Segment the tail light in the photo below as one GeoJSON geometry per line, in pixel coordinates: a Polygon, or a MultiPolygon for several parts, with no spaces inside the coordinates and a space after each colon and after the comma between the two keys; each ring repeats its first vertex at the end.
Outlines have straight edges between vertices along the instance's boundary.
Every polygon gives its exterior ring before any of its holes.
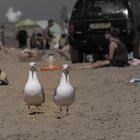
{"type": "Polygon", "coordinates": [[[70,23],[69,26],[69,34],[72,35],[74,34],[74,27],[73,23],[70,23]]]}

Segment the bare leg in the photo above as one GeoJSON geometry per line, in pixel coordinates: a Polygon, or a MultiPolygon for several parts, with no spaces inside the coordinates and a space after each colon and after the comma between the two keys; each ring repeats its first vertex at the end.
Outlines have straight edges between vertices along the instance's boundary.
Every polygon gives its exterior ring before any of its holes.
{"type": "Polygon", "coordinates": [[[57,118],[60,119],[62,118],[62,107],[60,105],[60,117],[57,118]]]}
{"type": "Polygon", "coordinates": [[[30,105],[28,105],[28,109],[30,109],[30,105]]]}
{"type": "Polygon", "coordinates": [[[35,112],[37,116],[38,112],[39,106],[36,106],[36,112],[35,112]]]}
{"type": "Polygon", "coordinates": [[[66,113],[67,111],[67,117],[68,115],[69,107],[67,105],[66,113]]]}
{"type": "Polygon", "coordinates": [[[79,65],[73,65],[69,66],[72,68],[70,69],[76,69],[74,70],[79,69],[94,69],[105,66],[106,65],[110,64],[110,61],[109,60],[99,61],[101,60],[97,61],[96,62],[92,64],[86,65],[81,64],[81,66],[79,65]]]}
{"type": "Polygon", "coordinates": [[[7,54],[9,53],[7,49],[5,47],[1,41],[0,44],[0,50],[7,54]]]}
{"type": "Polygon", "coordinates": [[[60,55],[64,56],[66,60],[70,60],[71,58],[69,51],[69,45],[64,46],[61,50],[60,48],[58,51],[60,54],[60,55]]]}
{"type": "Polygon", "coordinates": [[[1,41],[0,44],[0,50],[3,51],[4,51],[4,47],[1,41]]]}
{"type": "Polygon", "coordinates": [[[60,111],[62,114],[62,107],[60,105],[60,111]]]}

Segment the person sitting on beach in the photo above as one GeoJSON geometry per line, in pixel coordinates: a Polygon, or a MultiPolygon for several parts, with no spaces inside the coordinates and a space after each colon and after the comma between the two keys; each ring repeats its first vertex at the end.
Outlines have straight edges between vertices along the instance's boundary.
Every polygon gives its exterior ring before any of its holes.
{"type": "Polygon", "coordinates": [[[71,58],[69,50],[70,52],[70,46],[68,42],[67,37],[65,34],[62,34],[60,39],[59,42],[59,47],[58,51],[60,54],[60,55],[65,57],[65,59],[70,60],[71,58]]]}
{"type": "Polygon", "coordinates": [[[37,47],[36,34],[34,32],[30,38],[29,44],[31,49],[33,49],[37,48],[37,47]]]}
{"type": "Polygon", "coordinates": [[[43,39],[43,35],[41,33],[37,33],[36,38],[37,47],[39,50],[43,50],[44,48],[43,39]]]}
{"type": "Polygon", "coordinates": [[[29,49],[26,48],[20,52],[18,56],[19,56],[19,60],[23,62],[34,60],[39,61],[37,60],[42,60],[42,58],[45,53],[45,51],[43,50],[37,49],[39,48],[29,49]]]}
{"type": "MultiPolygon", "coordinates": [[[[83,69],[88,68],[96,68],[106,66],[111,66],[122,67],[130,65],[128,63],[128,53],[127,49],[125,45],[119,38],[120,30],[116,28],[111,28],[109,32],[105,33],[105,37],[108,41],[109,39],[109,51],[108,55],[105,56],[105,60],[98,60],[94,63],[90,65],[86,66],[83,66],[79,67],[79,68],[83,69]]],[[[78,70],[78,66],[77,68],[78,70]]]]}
{"type": "Polygon", "coordinates": [[[6,72],[5,72],[0,69],[0,85],[8,85],[9,83],[7,79],[7,75],[6,72]]]}

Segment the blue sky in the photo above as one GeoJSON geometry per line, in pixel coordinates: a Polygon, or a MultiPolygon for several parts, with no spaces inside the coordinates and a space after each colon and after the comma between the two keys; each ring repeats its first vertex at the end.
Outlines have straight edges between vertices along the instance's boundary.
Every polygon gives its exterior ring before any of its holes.
{"type": "Polygon", "coordinates": [[[10,7],[13,7],[15,12],[17,11],[21,11],[22,12],[22,16],[21,14],[20,19],[30,18],[37,19],[49,19],[49,18],[60,21],[60,12],[63,6],[67,7],[67,14],[69,15],[71,12],[71,8],[72,10],[73,5],[76,0],[1,0],[0,9],[0,21],[6,21],[8,20],[5,15],[10,7]]]}

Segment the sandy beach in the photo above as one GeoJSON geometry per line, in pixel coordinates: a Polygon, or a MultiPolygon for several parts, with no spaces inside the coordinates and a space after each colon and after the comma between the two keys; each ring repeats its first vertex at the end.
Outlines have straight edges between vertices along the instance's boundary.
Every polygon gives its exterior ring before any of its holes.
{"type": "MultiPolygon", "coordinates": [[[[0,86],[0,140],[140,140],[140,85],[131,84],[127,82],[134,77],[140,75],[140,66],[132,66],[121,68],[108,67],[95,69],[73,70],[70,71],[70,77],[72,85],[76,88],[76,100],[74,104],[70,107],[70,111],[68,116],[66,116],[65,108],[63,111],[63,115],[62,119],[56,119],[59,115],[59,107],[55,105],[52,99],[55,89],[59,83],[61,72],[60,70],[48,71],[40,71],[41,67],[48,64],[45,60],[37,62],[38,66],[38,77],[43,86],[45,90],[45,94],[46,100],[44,104],[40,107],[40,114],[34,115],[29,115],[29,112],[27,106],[24,102],[22,97],[23,89],[28,77],[29,66],[29,62],[20,62],[18,56],[20,50],[13,48],[9,48],[10,55],[5,55],[0,52],[0,66],[3,70],[7,72],[8,80],[12,83],[7,86],[0,86]]],[[[64,63],[72,63],[68,61],[56,54],[56,63],[60,65],[64,63]]]]}

